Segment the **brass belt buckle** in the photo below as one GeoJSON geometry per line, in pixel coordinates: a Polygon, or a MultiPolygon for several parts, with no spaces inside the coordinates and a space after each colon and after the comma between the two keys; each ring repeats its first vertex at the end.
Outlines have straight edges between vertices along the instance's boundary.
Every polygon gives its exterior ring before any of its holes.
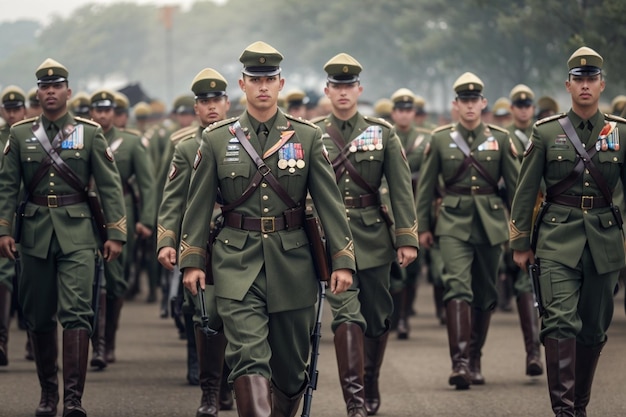
{"type": "Polygon", "coordinates": [[[355,208],[354,203],[354,197],[348,196],[346,197],[344,197],[344,204],[346,208],[355,208]]]}
{"type": "Polygon", "coordinates": [[[54,208],[58,207],[58,200],[56,195],[47,195],[47,206],[50,208],[54,208]]]}
{"type": "Polygon", "coordinates": [[[592,209],[593,207],[594,196],[581,196],[581,209],[586,210],[592,209]]]}
{"type": "Polygon", "coordinates": [[[266,233],[271,233],[275,231],[275,218],[273,217],[261,217],[261,232],[266,233]]]}

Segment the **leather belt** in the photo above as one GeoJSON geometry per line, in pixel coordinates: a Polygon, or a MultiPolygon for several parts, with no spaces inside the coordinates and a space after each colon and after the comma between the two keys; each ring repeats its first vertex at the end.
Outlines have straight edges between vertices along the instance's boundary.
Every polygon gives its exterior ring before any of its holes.
{"type": "Polygon", "coordinates": [[[482,187],[476,186],[468,187],[464,187],[452,185],[446,186],[446,193],[450,192],[454,194],[469,195],[482,195],[497,194],[497,190],[490,186],[482,187]]]}
{"type": "Polygon", "coordinates": [[[547,196],[546,201],[548,202],[566,206],[580,208],[584,210],[587,210],[595,208],[602,208],[609,207],[610,203],[602,196],[574,196],[566,195],[560,194],[562,195],[551,196],[547,196]]]}
{"type": "Polygon", "coordinates": [[[79,193],[74,194],[60,195],[33,195],[28,199],[33,203],[42,206],[46,206],[52,208],[66,206],[75,204],[86,201],[86,195],[79,193]]]}
{"type": "Polygon", "coordinates": [[[282,215],[275,217],[262,217],[258,218],[245,216],[239,213],[233,212],[229,212],[224,215],[224,225],[234,228],[251,231],[255,231],[265,233],[270,233],[287,229],[293,229],[301,227],[303,223],[302,215],[288,216],[291,220],[287,220],[287,216],[282,215]]]}
{"type": "Polygon", "coordinates": [[[374,194],[367,194],[361,195],[357,197],[349,197],[351,196],[344,197],[344,202],[345,208],[364,208],[374,206],[378,206],[380,203],[379,193],[374,194]]]}

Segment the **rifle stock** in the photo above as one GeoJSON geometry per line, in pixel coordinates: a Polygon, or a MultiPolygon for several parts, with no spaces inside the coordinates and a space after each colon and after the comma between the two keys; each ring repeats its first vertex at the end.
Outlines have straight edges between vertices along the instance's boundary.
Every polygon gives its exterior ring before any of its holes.
{"type": "Polygon", "coordinates": [[[108,239],[108,234],[106,228],[106,220],[99,200],[97,195],[95,191],[91,190],[87,192],[87,199],[95,226],[102,243],[106,242],[108,239]]]}
{"type": "Polygon", "coordinates": [[[321,226],[317,217],[308,214],[305,219],[305,230],[307,234],[311,248],[316,273],[320,281],[329,281],[331,273],[331,264],[329,260],[329,256],[326,243],[323,234],[321,226]]]}
{"type": "Polygon", "coordinates": [[[325,296],[326,282],[323,281],[319,281],[319,295],[316,324],[311,335],[311,353],[310,362],[307,368],[307,372],[309,379],[304,395],[302,412],[301,417],[310,417],[313,392],[317,387],[318,378],[319,372],[317,368],[321,335],[321,330],[323,307],[325,296]]]}

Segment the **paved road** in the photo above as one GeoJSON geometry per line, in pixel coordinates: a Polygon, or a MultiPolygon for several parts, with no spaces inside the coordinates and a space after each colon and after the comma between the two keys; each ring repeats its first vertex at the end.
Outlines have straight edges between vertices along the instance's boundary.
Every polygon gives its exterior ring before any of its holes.
{"type": "MultiPolygon", "coordinates": [[[[381,417],[516,416],[551,416],[545,376],[532,379],[524,375],[524,357],[522,337],[515,313],[496,312],[484,351],[483,370],[488,384],[457,392],[446,384],[450,367],[445,329],[436,322],[432,300],[432,288],[426,284],[421,286],[416,306],[418,314],[411,319],[412,332],[408,341],[390,339],[381,377],[382,395],[381,417]]],[[[118,361],[102,372],[89,371],[83,404],[91,417],[130,416],[194,416],[200,396],[199,388],[186,384],[185,345],[178,337],[172,321],[158,318],[158,304],[145,304],[143,294],[135,301],[127,303],[123,310],[117,353],[118,361]]],[[[623,307],[623,291],[616,297],[616,311],[608,342],[601,359],[588,412],[592,417],[614,417],[626,415],[626,406],[623,400],[626,382],[626,318],[623,307]]],[[[33,416],[39,398],[39,389],[33,363],[23,358],[25,335],[13,321],[10,335],[9,366],[0,368],[0,417],[33,416]]],[[[332,417],[345,416],[329,323],[330,310],[326,308],[321,348],[319,385],[313,400],[312,417],[332,417]]],[[[236,411],[220,412],[221,417],[237,417],[236,411]]]]}

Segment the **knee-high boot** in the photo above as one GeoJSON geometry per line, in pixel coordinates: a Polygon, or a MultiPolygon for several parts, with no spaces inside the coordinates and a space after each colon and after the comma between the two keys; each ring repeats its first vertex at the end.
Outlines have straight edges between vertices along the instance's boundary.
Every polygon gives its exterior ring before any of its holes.
{"type": "Polygon", "coordinates": [[[93,347],[92,358],[89,365],[100,370],[104,369],[108,365],[105,357],[106,353],[105,333],[106,321],[106,311],[107,307],[106,296],[106,289],[101,288],[99,293],[98,312],[97,324],[92,336],[92,345],[93,347]]]}
{"type": "Polygon", "coordinates": [[[481,372],[481,363],[482,349],[485,343],[492,313],[491,310],[485,311],[477,309],[473,309],[472,316],[472,327],[469,351],[469,366],[472,384],[481,385],[485,383],[485,379],[481,372]]]}
{"type": "Polygon", "coordinates": [[[469,367],[469,350],[471,321],[470,306],[467,302],[460,300],[452,299],[446,303],[447,328],[449,347],[452,364],[452,372],[449,378],[449,385],[454,385],[458,389],[468,389],[471,383],[469,367]]]}
{"type": "Polygon", "coordinates": [[[574,417],[575,386],[576,356],[576,338],[561,339],[557,339],[546,337],[544,340],[546,363],[548,387],[553,411],[557,417],[574,417]]]}
{"type": "Polygon", "coordinates": [[[383,360],[389,333],[387,332],[377,338],[372,338],[364,337],[364,381],[365,405],[368,415],[376,415],[381,403],[379,388],[379,380],[380,370],[383,360]]]}
{"type": "Polygon", "coordinates": [[[82,397],[85,383],[89,346],[89,335],[87,329],[67,329],[63,331],[63,369],[64,391],[64,406],[63,417],[86,417],[86,412],[82,406],[82,397]]]}
{"type": "Polygon", "coordinates": [[[398,339],[405,340],[409,338],[410,327],[409,322],[409,317],[412,310],[412,306],[414,299],[414,297],[411,298],[411,294],[412,290],[408,287],[412,287],[412,285],[406,285],[402,290],[400,296],[400,302],[398,315],[397,330],[397,335],[398,339]]]}
{"type": "Polygon", "coordinates": [[[270,385],[270,381],[266,378],[260,375],[244,375],[237,378],[233,383],[238,414],[239,417],[272,417],[272,402],[270,385]]]}
{"type": "Polygon", "coordinates": [[[522,293],[517,299],[517,305],[519,318],[524,340],[526,355],[526,375],[531,376],[537,376],[543,374],[543,367],[540,356],[539,327],[538,319],[534,305],[533,293],[522,293]]]}
{"type": "Polygon", "coordinates": [[[358,325],[354,323],[347,322],[339,325],[335,332],[334,341],[336,355],[340,382],[349,417],[364,417],[368,414],[365,407],[364,390],[364,336],[362,328],[358,325]]]}
{"type": "Polygon", "coordinates": [[[272,384],[271,394],[272,400],[272,417],[295,417],[302,397],[306,388],[306,386],[299,392],[290,396],[285,394],[274,385],[272,384]]]}
{"type": "Polygon", "coordinates": [[[105,333],[105,358],[108,363],[114,363],[116,360],[115,354],[116,334],[118,328],[121,311],[124,300],[122,297],[112,298],[107,298],[105,333]]]}
{"type": "Polygon", "coordinates": [[[58,365],[57,359],[58,355],[58,347],[57,332],[55,328],[54,332],[40,333],[29,332],[29,337],[34,355],[37,373],[41,389],[41,396],[40,401],[35,413],[36,416],[56,416],[57,412],[57,406],[59,399],[58,376],[57,377],[58,365]]]}
{"type": "Polygon", "coordinates": [[[223,332],[220,332],[215,335],[207,336],[199,326],[194,326],[197,354],[199,369],[199,384],[202,391],[201,404],[196,413],[196,417],[217,417],[220,407],[219,403],[226,339],[223,332]]]}
{"type": "Polygon", "coordinates": [[[220,410],[231,410],[234,404],[232,392],[228,383],[228,377],[230,373],[230,369],[224,360],[222,371],[220,393],[220,397],[219,401],[220,405],[220,410]]]}
{"type": "Polygon", "coordinates": [[[197,345],[196,346],[195,326],[193,322],[193,314],[185,312],[183,315],[185,324],[185,337],[187,341],[187,380],[190,385],[200,385],[199,376],[199,363],[197,345]]]}
{"type": "Polygon", "coordinates": [[[446,325],[447,321],[447,313],[446,308],[443,301],[443,296],[445,292],[443,285],[435,284],[433,286],[433,296],[435,304],[436,311],[436,315],[441,325],[446,325]]]}
{"type": "Polygon", "coordinates": [[[601,352],[606,342],[597,345],[591,347],[582,345],[578,343],[576,345],[575,392],[575,399],[574,404],[576,417],[587,417],[586,408],[590,399],[591,390],[594,376],[601,352]]]}
{"type": "Polygon", "coordinates": [[[11,298],[12,297],[11,292],[7,286],[0,284],[0,366],[4,366],[8,365],[8,348],[9,326],[10,320],[11,298]]]}

